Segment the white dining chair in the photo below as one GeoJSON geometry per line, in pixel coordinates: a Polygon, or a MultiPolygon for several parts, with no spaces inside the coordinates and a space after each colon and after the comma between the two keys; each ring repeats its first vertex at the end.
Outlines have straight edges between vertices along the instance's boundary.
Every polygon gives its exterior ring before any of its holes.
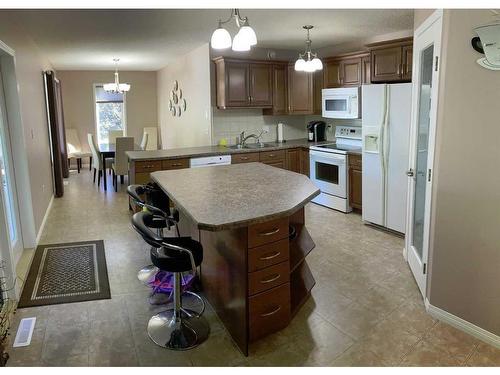
{"type": "Polygon", "coordinates": [[[124,135],[123,132],[123,130],[109,130],[108,133],[108,143],[112,144],[116,143],[116,138],[125,136],[124,135]]]}
{"type": "Polygon", "coordinates": [[[68,155],[68,165],[70,165],[72,159],[75,159],[77,164],[77,170],[79,174],[82,164],[82,158],[89,157],[89,165],[90,163],[89,169],[91,169],[92,163],[92,152],[83,151],[78,135],[77,130],[72,128],[65,129],[67,147],[68,155]]]}
{"type": "Polygon", "coordinates": [[[148,139],[147,143],[146,150],[157,150],[158,148],[158,128],[156,127],[144,127],[143,132],[143,134],[147,134],[148,135],[148,139]]]}
{"type": "Polygon", "coordinates": [[[147,149],[149,134],[145,132],[144,131],[143,136],[140,146],[141,150],[145,150],[147,149]]]}
{"type": "Polygon", "coordinates": [[[134,151],[134,137],[117,137],[116,140],[116,147],[115,160],[112,165],[113,173],[113,182],[116,192],[118,183],[117,178],[120,175],[120,181],[122,185],[124,182],[124,175],[128,175],[129,167],[128,158],[125,151],[134,151]]]}
{"type": "Polygon", "coordinates": [[[87,136],[88,142],[92,155],[93,162],[92,163],[94,173],[93,174],[93,181],[95,184],[96,177],[96,173],[98,170],[98,188],[100,185],[100,181],[101,177],[106,178],[105,171],[105,167],[111,167],[111,161],[106,160],[106,166],[104,166],[102,161],[101,154],[97,145],[94,138],[93,134],[89,133],[87,136]]]}

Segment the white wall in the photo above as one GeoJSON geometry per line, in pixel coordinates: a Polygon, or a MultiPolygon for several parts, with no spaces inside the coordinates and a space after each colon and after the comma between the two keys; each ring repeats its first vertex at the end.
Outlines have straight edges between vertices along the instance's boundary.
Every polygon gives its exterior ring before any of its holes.
{"type": "Polygon", "coordinates": [[[181,57],[157,72],[158,119],[160,124],[162,149],[169,149],[183,147],[205,146],[211,144],[212,137],[211,130],[210,62],[209,45],[205,44],[200,47],[181,57]],[[173,117],[170,112],[168,104],[175,79],[177,81],[187,103],[186,112],[182,113],[181,117],[173,117]]]}

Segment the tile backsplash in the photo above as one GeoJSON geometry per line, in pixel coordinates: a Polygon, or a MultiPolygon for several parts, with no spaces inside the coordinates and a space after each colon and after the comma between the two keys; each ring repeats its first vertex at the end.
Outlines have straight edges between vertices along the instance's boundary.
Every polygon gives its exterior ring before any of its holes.
{"type": "Polygon", "coordinates": [[[270,131],[262,136],[263,142],[269,142],[276,141],[277,137],[277,124],[280,122],[284,124],[284,139],[298,139],[307,137],[305,116],[264,116],[261,109],[236,109],[220,110],[214,107],[213,111],[212,128],[212,140],[213,144],[217,144],[221,139],[226,138],[229,144],[236,144],[236,139],[243,130],[248,135],[253,133],[258,135],[263,128],[268,127],[270,131]]]}

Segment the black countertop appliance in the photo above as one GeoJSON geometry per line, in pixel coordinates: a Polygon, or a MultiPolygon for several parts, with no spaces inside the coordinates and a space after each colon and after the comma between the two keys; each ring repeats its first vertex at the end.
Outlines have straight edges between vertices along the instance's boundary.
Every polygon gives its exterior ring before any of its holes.
{"type": "Polygon", "coordinates": [[[313,142],[327,141],[326,140],[326,132],[327,126],[325,122],[323,121],[312,121],[307,125],[308,135],[308,141],[313,142]]]}

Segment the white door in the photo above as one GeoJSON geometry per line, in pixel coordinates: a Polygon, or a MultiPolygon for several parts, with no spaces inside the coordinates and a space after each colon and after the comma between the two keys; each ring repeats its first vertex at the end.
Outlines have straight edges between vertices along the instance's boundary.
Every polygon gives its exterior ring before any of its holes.
{"type": "Polygon", "coordinates": [[[412,112],[410,136],[410,158],[408,174],[408,197],[406,246],[408,262],[420,290],[425,299],[426,292],[427,268],[431,203],[432,175],[436,125],[440,50],[440,45],[442,26],[442,10],[437,10],[416,30],[414,40],[412,112]]]}
{"type": "MultiPolygon", "coordinates": [[[[0,181],[1,185],[0,202],[0,258],[4,264],[4,275],[0,275],[5,277],[5,285],[9,290],[14,285],[15,275],[15,263],[19,258],[23,250],[22,235],[21,237],[17,195],[17,190],[15,184],[13,165],[7,116],[2,75],[0,69],[0,181]]],[[[13,293],[9,297],[14,298],[13,293]]]]}

